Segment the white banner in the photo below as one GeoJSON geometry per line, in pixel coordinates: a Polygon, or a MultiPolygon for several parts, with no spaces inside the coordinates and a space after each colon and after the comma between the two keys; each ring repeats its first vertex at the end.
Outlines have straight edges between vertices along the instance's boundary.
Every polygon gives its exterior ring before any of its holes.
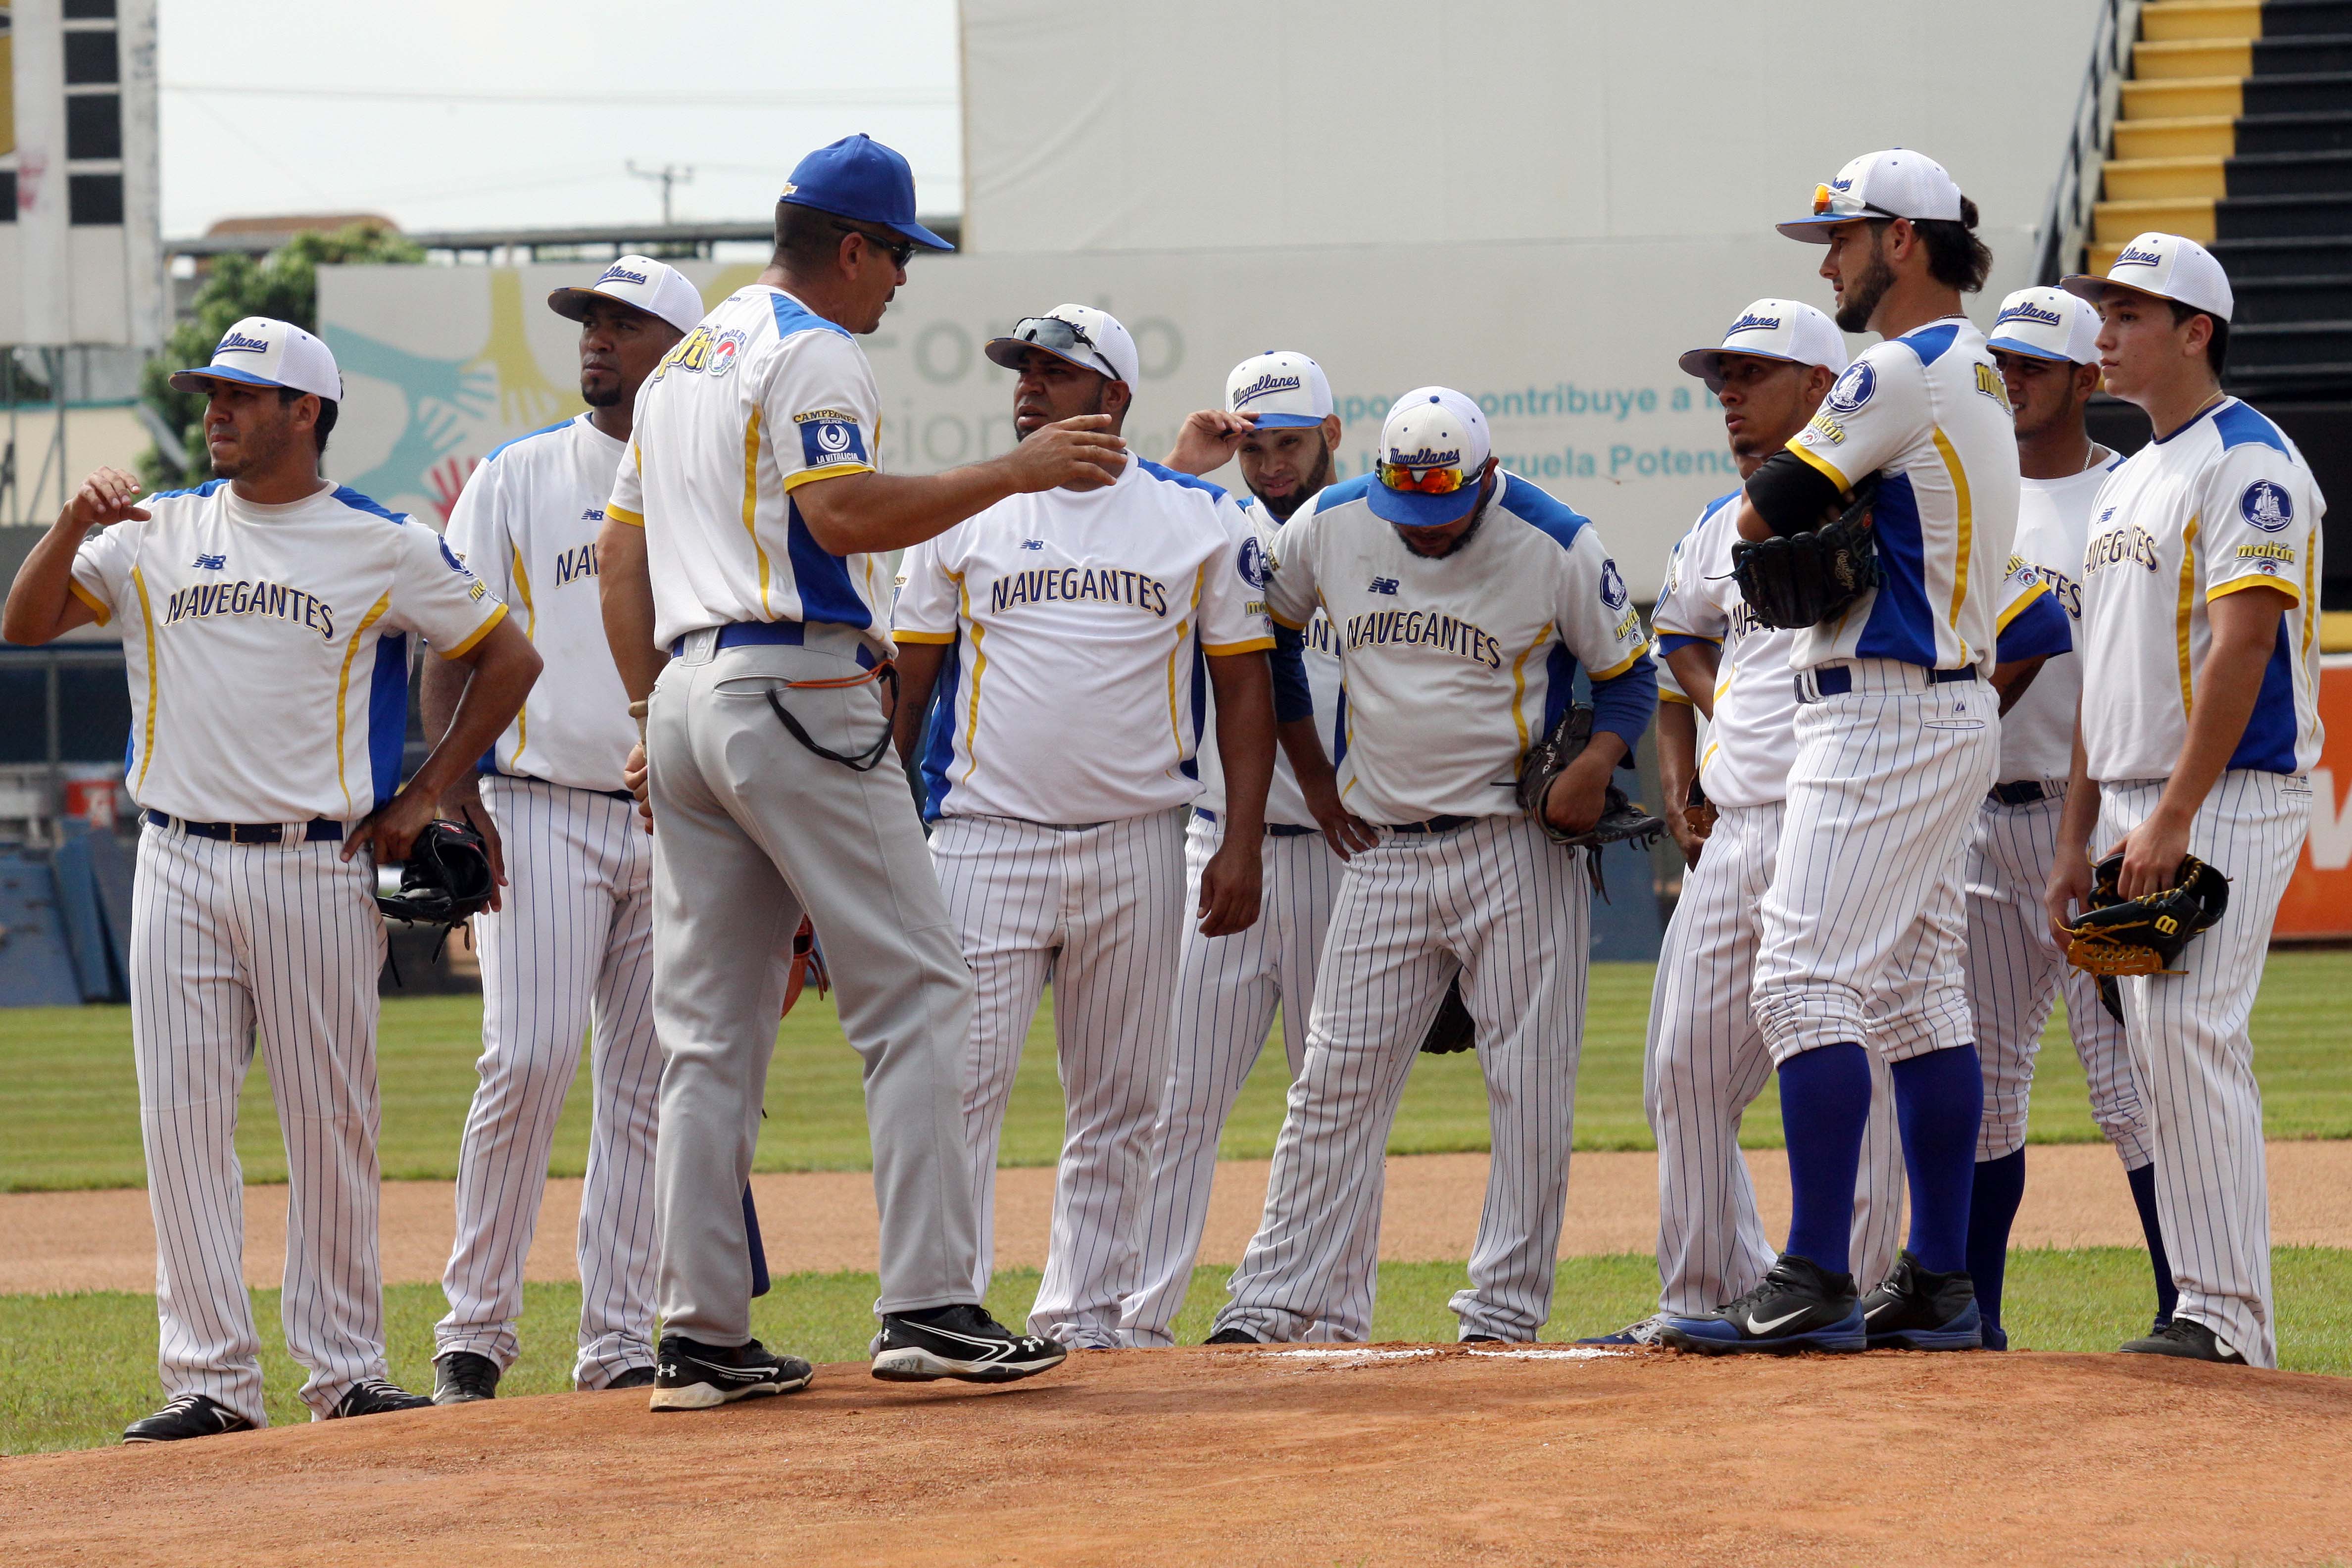
{"type": "MultiPolygon", "coordinates": [[[[1499,458],[1595,521],[1638,596],[1654,595],[1668,552],[1704,503],[1737,484],[1716,404],[1675,362],[1684,349],[1714,344],[1745,303],[1769,294],[1829,302],[1827,285],[1811,274],[1822,253],[1767,233],[1749,239],[918,258],[879,331],[863,340],[882,390],[882,463],[895,472],[931,472],[1011,447],[1013,375],[985,359],[982,345],[1018,319],[1069,300],[1110,310],[1136,337],[1143,374],[1126,435],[1145,457],[1163,458],[1188,411],[1219,403],[1230,367],[1271,347],[1303,350],[1325,365],[1345,425],[1338,477],[1368,466],[1390,398],[1422,384],[1444,384],[1475,396],[1490,419],[1499,458]]],[[[545,307],[550,289],[593,279],[599,263],[517,268],[396,267],[321,268],[320,328],[346,375],[347,401],[327,459],[332,475],[396,509],[442,521],[472,465],[497,444],[578,411],[575,325],[545,307]]],[[[685,268],[712,302],[755,277],[756,267],[690,263],[685,268]]],[[[2003,262],[1985,298],[1997,300],[2029,261],[2024,234],[1989,235],[2003,262]]]]}

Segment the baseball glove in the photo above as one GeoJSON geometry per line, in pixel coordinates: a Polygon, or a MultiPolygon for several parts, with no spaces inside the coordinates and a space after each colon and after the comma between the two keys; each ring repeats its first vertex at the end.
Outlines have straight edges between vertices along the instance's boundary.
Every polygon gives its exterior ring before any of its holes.
{"type": "Polygon", "coordinates": [[[1717,811],[1704,792],[1699,779],[1695,773],[1690,784],[1685,812],[1685,820],[1696,837],[1703,841],[1709,837],[1717,819],[1717,811]]]}
{"type": "Polygon", "coordinates": [[[2228,878],[2193,857],[2184,858],[2170,887],[2135,900],[2122,900],[2117,892],[2123,858],[2119,851],[2096,864],[2088,910],[2069,928],[2068,960],[2076,967],[2103,977],[2180,973],[2172,967],[2191,939],[2219,922],[2228,905],[2228,878]]]}
{"type": "Polygon", "coordinates": [[[815,935],[812,920],[804,916],[791,942],[786,988],[782,1007],[782,1016],[789,1016],[805,986],[814,984],[820,996],[828,994],[830,987],[829,971],[815,935]]]}
{"type": "Polygon", "coordinates": [[[1664,832],[1664,822],[1634,805],[1622,788],[1612,782],[1607,785],[1601,818],[1581,833],[1568,833],[1550,825],[1542,805],[1551,784],[1591,742],[1594,713],[1588,704],[1571,704],[1548,736],[1525,755],[1517,780],[1517,800],[1555,844],[1585,850],[1594,890],[1607,898],[1599,851],[1608,844],[1628,840],[1646,849],[1664,832]]]}
{"type": "Polygon", "coordinates": [[[1810,531],[1760,541],[1741,540],[1733,546],[1734,576],[1748,606],[1760,623],[1771,627],[1804,629],[1837,616],[1878,582],[1877,558],[1872,531],[1872,510],[1878,481],[1874,473],[1857,484],[1842,515],[1810,531]]]}
{"type": "Polygon", "coordinates": [[[403,865],[397,894],[378,893],[375,900],[385,917],[403,921],[456,928],[488,906],[495,885],[484,839],[477,830],[463,823],[443,819],[433,821],[417,835],[403,865]]]}
{"type": "Polygon", "coordinates": [[[1475,1046],[1475,1026],[1462,996],[1459,976],[1449,986],[1437,1013],[1419,1049],[1425,1054],[1450,1054],[1470,1049],[1475,1046]]]}

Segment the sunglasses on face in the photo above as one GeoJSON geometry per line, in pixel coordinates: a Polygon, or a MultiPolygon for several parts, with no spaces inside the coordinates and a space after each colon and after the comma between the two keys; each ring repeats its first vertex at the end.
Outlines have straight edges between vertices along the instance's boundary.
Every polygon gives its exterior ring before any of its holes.
{"type": "Polygon", "coordinates": [[[889,256],[897,267],[904,268],[919,247],[915,242],[888,237],[849,225],[837,223],[833,226],[842,233],[856,235],[889,256]]]}
{"type": "Polygon", "coordinates": [[[1417,470],[1402,465],[1382,462],[1377,465],[1377,478],[1381,484],[1394,490],[1430,495],[1443,495],[1454,493],[1472,483],[1475,478],[1458,467],[1417,470]]]}

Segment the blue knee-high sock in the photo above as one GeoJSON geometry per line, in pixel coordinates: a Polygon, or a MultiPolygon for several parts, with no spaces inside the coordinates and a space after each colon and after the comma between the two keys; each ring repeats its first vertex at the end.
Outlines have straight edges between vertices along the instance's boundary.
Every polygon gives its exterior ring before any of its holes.
{"type": "Polygon", "coordinates": [[[1780,1065],[1782,1113],[1792,1187],[1792,1216],[1787,1250],[1808,1258],[1832,1275],[1850,1272],[1850,1235],[1862,1141],[1870,1108],[1872,1087],[1868,1059],[1861,1044],[1839,1043],[1806,1051],[1780,1065]]]}
{"type": "Polygon", "coordinates": [[[2011,1228],[2025,1187],[2026,1152],[2021,1147],[2008,1156],[1975,1163],[1969,1214],[1966,1260],[1983,1321],[1989,1326],[1999,1326],[2006,1257],[2011,1228]]]}
{"type": "Polygon", "coordinates": [[[1981,1067],[1977,1050],[1971,1044],[1934,1052],[1893,1065],[1892,1076],[1912,1207],[1909,1247],[1922,1268],[1937,1273],[1966,1269],[1969,1260],[1969,1201],[1975,1177],[1975,1155],[1982,1109],[1981,1067]]]}
{"type": "Polygon", "coordinates": [[[2127,1180],[2140,1218],[2151,1261],[2159,1320],[2169,1321],[2177,1307],[2178,1291],[2169,1266],[2160,1230],[2156,1205],[2155,1175],[2152,1163],[2128,1172],[2127,1180]]]}

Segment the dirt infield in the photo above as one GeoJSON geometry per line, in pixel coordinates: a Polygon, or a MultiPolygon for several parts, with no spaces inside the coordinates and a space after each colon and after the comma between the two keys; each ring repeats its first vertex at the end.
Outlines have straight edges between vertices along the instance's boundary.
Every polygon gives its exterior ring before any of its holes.
{"type": "Polygon", "coordinates": [[[2130,1358],[2026,1354],[1715,1361],[1664,1353],[1377,1348],[1094,1352],[1036,1382],[997,1390],[879,1385],[858,1365],[827,1367],[806,1394],[704,1414],[651,1415],[641,1394],[545,1396],[139,1448],[25,1458],[0,1466],[0,1559],[10,1562],[465,1564],[1107,1563],[2305,1563],[2339,1560],[2352,1533],[2352,1381],[2130,1358]]]}
{"type": "MultiPolygon", "coordinates": [[[[153,1236],[143,1190],[0,1194],[0,1294],[88,1289],[152,1290],[154,1287],[153,1236]]],[[[877,1223],[869,1175],[860,1172],[755,1176],[768,1258],[783,1272],[875,1269],[877,1223]]],[[[2034,1146],[2029,1156],[2031,1179],[2013,1239],[2019,1247],[2140,1246],[2141,1232],[2116,1158],[2105,1144],[2034,1146]]],[[[1452,1261],[1470,1256],[1489,1163],[1483,1153],[1397,1158],[1389,1161],[1380,1253],[1387,1262],[1452,1261]]],[[[1575,1155],[1559,1252],[1562,1258],[1650,1251],[1657,1222],[1654,1154],[1590,1152],[1575,1155]]],[[[2269,1146],[2274,1240],[2281,1246],[2352,1247],[2352,1142],[2279,1142],[2269,1146]]],[[[387,1183],[383,1192],[383,1266],[387,1283],[437,1281],[450,1249],[455,1216],[450,1183],[387,1183]]],[[[1052,1197],[1051,1168],[1010,1168],[999,1173],[998,1263],[1004,1268],[1043,1267],[1052,1197]]],[[[1260,1216],[1268,1168],[1266,1162],[1229,1162],[1220,1167],[1200,1258],[1205,1264],[1236,1263],[1260,1216]]],[[[576,1279],[572,1251],[582,1183],[551,1181],[525,1277],[537,1281],[576,1279]]],[[[285,1187],[247,1189],[246,1279],[257,1288],[276,1286],[283,1273],[285,1187]]],[[[1787,1166],[1780,1153],[1748,1154],[1768,1232],[1779,1235],[1788,1215],[1787,1166]]]]}

